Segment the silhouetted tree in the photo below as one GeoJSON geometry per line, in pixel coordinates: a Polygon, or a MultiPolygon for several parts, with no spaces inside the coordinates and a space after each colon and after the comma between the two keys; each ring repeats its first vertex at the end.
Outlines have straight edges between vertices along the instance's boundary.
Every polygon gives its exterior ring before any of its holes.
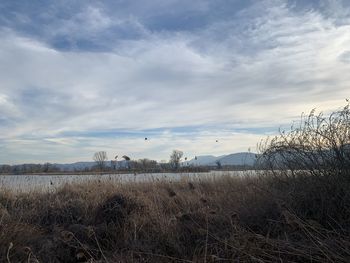
{"type": "Polygon", "coordinates": [[[173,150],[172,154],[170,156],[170,161],[169,161],[171,165],[174,169],[178,169],[180,165],[181,159],[183,156],[183,152],[178,150],[173,150]]]}
{"type": "Polygon", "coordinates": [[[101,170],[104,170],[106,163],[107,159],[108,161],[107,153],[104,151],[99,151],[94,154],[93,159],[96,163],[97,167],[101,170]]]}

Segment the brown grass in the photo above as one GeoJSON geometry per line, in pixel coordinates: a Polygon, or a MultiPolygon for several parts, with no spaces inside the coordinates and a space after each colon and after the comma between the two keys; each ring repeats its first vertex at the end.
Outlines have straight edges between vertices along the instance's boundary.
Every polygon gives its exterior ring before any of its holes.
{"type": "Polygon", "coordinates": [[[312,177],[303,177],[284,184],[267,175],[260,177],[252,177],[238,178],[226,177],[193,181],[112,184],[96,183],[91,182],[77,185],[67,185],[52,193],[35,192],[16,194],[4,190],[0,194],[0,262],[174,262],[350,262],[349,215],[349,194],[338,197],[338,193],[316,194],[314,188],[310,187],[312,177]],[[325,199],[339,198],[331,202],[325,203],[325,199]],[[333,204],[338,207],[325,207],[333,204]],[[324,215],[330,211],[329,217],[324,215]]]}

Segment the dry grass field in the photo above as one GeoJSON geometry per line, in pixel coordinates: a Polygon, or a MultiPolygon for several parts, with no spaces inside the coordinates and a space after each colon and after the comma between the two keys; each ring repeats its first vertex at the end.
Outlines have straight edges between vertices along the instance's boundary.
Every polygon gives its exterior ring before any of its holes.
{"type": "Polygon", "coordinates": [[[53,193],[36,192],[17,194],[6,191],[0,192],[0,262],[6,262],[349,262],[350,258],[349,214],[350,184],[343,184],[344,192],[335,192],[329,184],[318,184],[313,177],[301,175],[297,178],[282,180],[266,175],[238,178],[230,177],[192,181],[112,184],[100,183],[89,183],[65,186],[53,193]]]}

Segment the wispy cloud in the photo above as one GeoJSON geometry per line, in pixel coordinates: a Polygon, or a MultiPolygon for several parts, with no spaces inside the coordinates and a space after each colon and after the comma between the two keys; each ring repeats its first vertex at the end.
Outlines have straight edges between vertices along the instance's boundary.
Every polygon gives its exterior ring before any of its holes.
{"type": "Polygon", "coordinates": [[[5,152],[0,155],[0,162],[52,161],[90,159],[95,150],[106,150],[110,152],[128,152],[137,157],[165,159],[172,148],[179,148],[192,155],[208,153],[220,154],[254,148],[259,139],[276,127],[289,123],[302,112],[316,107],[325,111],[339,107],[347,96],[350,82],[348,57],[350,42],[349,6],[346,1],[325,1],[317,2],[271,0],[258,2],[252,1],[192,1],[188,3],[177,1],[102,1],[98,4],[94,1],[71,1],[67,4],[52,2],[40,7],[35,4],[14,5],[12,1],[3,1],[0,7],[0,143],[5,152]],[[146,145],[143,138],[150,135],[152,139],[146,145]],[[215,138],[219,138],[220,144],[215,144],[215,138]]]}

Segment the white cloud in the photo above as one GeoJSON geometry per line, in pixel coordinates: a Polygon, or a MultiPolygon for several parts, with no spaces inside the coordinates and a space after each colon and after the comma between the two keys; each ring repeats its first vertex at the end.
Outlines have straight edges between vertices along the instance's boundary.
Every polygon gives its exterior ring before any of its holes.
{"type": "Polygon", "coordinates": [[[92,156],[94,152],[101,150],[107,151],[108,156],[111,158],[116,155],[122,156],[126,154],[133,159],[149,158],[159,160],[168,160],[170,154],[173,149],[181,149],[188,158],[192,158],[198,154],[219,155],[240,151],[246,151],[250,148],[254,149],[258,141],[260,141],[261,135],[249,133],[240,133],[224,131],[217,131],[215,132],[199,132],[186,137],[184,134],[172,133],[170,134],[164,133],[154,137],[150,136],[146,142],[143,137],[103,138],[89,137],[59,138],[27,139],[13,139],[7,140],[2,145],[3,150],[0,154],[0,158],[3,162],[14,163],[23,163],[23,157],[28,162],[38,162],[38,157],[43,162],[61,162],[92,161],[92,156]],[[64,152],[63,156],[60,152],[64,152]]]}
{"type": "MultiPolygon", "coordinates": [[[[348,95],[350,63],[345,63],[350,42],[350,24],[338,24],[315,10],[299,13],[293,11],[280,1],[264,1],[240,12],[234,20],[219,21],[195,32],[150,32],[135,18],[129,18],[136,26],[144,30],[145,38],[131,40],[125,39],[109,52],[63,51],[56,50],[43,42],[8,29],[0,31],[0,113],[12,122],[0,126],[0,140],[14,157],[18,151],[39,161],[47,156],[57,160],[86,159],[96,150],[129,152],[138,158],[142,156],[161,159],[173,148],[179,148],[190,154],[220,154],[244,150],[255,145],[264,134],[235,133],[234,128],[258,128],[276,126],[291,122],[302,112],[316,107],[326,111],[341,106],[348,95]],[[175,134],[159,134],[150,147],[132,137],[115,138],[63,136],[67,133],[73,133],[123,129],[131,131],[158,128],[200,126],[217,126],[217,133],[212,129],[198,133],[187,139],[175,134]],[[211,143],[217,137],[223,138],[219,148],[211,143]],[[223,132],[223,127],[231,127],[232,133],[223,132]],[[82,148],[85,154],[78,155],[82,148]]],[[[118,18],[111,18],[99,8],[88,7],[57,29],[62,33],[93,34],[117,24],[118,18]],[[81,28],[79,23],[86,20],[88,26],[81,28]]],[[[2,155],[0,161],[11,161],[7,157],[2,155]]]]}

